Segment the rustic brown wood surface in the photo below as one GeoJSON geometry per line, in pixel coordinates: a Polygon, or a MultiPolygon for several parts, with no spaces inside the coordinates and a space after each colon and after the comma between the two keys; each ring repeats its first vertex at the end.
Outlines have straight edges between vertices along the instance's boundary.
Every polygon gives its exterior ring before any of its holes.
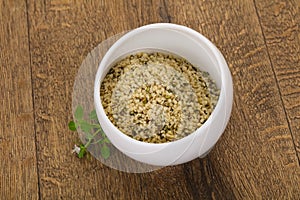
{"type": "Polygon", "coordinates": [[[43,1],[23,0],[4,1],[0,0],[0,149],[0,199],[273,199],[300,199],[300,193],[300,7],[300,0],[273,0],[205,1],[183,0],[175,1],[161,0],[143,1],[139,0],[127,1],[103,1],[47,0],[43,1]],[[72,118],[71,104],[74,80],[81,63],[89,52],[102,41],[118,33],[154,22],[169,22],[185,25],[198,31],[211,40],[220,49],[227,61],[233,76],[234,88],[234,104],[231,119],[224,133],[211,153],[205,159],[198,159],[182,165],[164,168],[157,171],[140,174],[131,174],[111,169],[95,159],[79,159],[70,153],[78,135],[68,130],[67,124],[72,118]]]}
{"type": "Polygon", "coordinates": [[[0,160],[0,171],[1,175],[0,180],[0,199],[38,199],[39,193],[37,162],[36,155],[37,155],[34,125],[34,112],[32,94],[32,82],[29,49],[27,14],[26,3],[23,1],[18,2],[4,1],[0,1],[0,92],[0,160]]]}

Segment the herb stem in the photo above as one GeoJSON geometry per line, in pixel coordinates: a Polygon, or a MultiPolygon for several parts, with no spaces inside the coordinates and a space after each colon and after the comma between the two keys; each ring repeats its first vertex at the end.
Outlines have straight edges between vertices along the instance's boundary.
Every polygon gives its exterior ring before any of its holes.
{"type": "Polygon", "coordinates": [[[96,144],[100,142],[101,142],[102,145],[102,141],[105,139],[101,139],[97,140],[97,141],[92,143],[92,144],[96,144]]]}
{"type": "Polygon", "coordinates": [[[100,130],[101,126],[98,124],[91,124],[89,125],[96,127],[94,128],[99,128],[100,130]]]}
{"type": "Polygon", "coordinates": [[[89,138],[88,142],[83,146],[86,148],[91,144],[91,143],[94,138],[101,130],[102,129],[98,129],[92,136],[93,137],[89,138]]]}

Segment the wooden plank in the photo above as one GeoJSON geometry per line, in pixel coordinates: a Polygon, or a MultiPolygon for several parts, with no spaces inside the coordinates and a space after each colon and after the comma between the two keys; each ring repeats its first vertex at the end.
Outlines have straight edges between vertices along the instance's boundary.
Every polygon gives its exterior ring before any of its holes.
{"type": "Polygon", "coordinates": [[[103,40],[115,34],[149,23],[167,21],[169,20],[163,1],[132,1],[127,3],[120,1],[88,1],[83,3],[76,1],[29,1],[29,14],[32,63],[37,137],[39,164],[41,198],[52,199],[172,199],[210,198],[209,187],[204,181],[204,169],[199,168],[201,164],[197,161],[184,165],[165,168],[152,173],[140,174],[128,174],[111,169],[94,160],[80,160],[70,153],[78,136],[68,131],[67,124],[72,117],[71,108],[71,99],[74,80],[78,69],[85,56],[97,45],[103,40]],[[189,181],[194,177],[198,177],[192,185],[189,181]]]}
{"type": "Polygon", "coordinates": [[[300,4],[299,0],[289,1],[280,1],[278,0],[269,2],[257,0],[256,4],[260,21],[266,42],[267,47],[272,66],[276,75],[277,83],[280,89],[280,92],[288,120],[296,150],[298,154],[298,161],[300,165],[300,26],[299,28],[300,21],[300,4]]]}
{"type": "Polygon", "coordinates": [[[31,75],[29,51],[28,32],[26,8],[25,1],[0,1],[0,89],[1,93],[0,98],[0,154],[1,158],[0,167],[0,199],[38,199],[39,195],[38,188],[38,180],[36,156],[35,136],[32,94],[31,75]]]}
{"type": "MultiPolygon", "coordinates": [[[[290,129],[280,95],[280,91],[276,84],[276,78],[273,73],[272,60],[270,61],[259,21],[253,1],[202,1],[198,3],[183,0],[181,1],[167,1],[167,7],[171,22],[187,25],[201,32],[217,45],[227,60],[233,76],[234,86],[234,106],[232,116],[228,127],[216,147],[205,161],[203,167],[206,172],[206,178],[212,189],[212,196],[227,194],[230,198],[247,199],[286,198],[295,199],[299,198],[300,190],[299,171],[299,165],[290,129]]],[[[282,74],[287,74],[298,84],[299,77],[290,72],[299,72],[299,32],[295,31],[296,26],[291,25],[299,22],[292,19],[286,27],[291,27],[284,32],[293,36],[295,44],[288,48],[281,48],[281,53],[273,54],[285,67],[281,69],[282,74]],[[287,58],[290,51],[292,56],[287,58]]],[[[289,117],[294,123],[298,122],[299,112],[299,100],[290,98],[290,103],[287,107],[292,104],[296,106],[290,111],[289,117]]],[[[274,22],[269,18],[263,19],[270,29],[266,36],[281,40],[271,33],[279,22],[274,22]]],[[[292,83],[282,80],[288,76],[284,75],[278,81],[283,86],[291,83],[285,94],[299,92],[299,87],[292,88],[292,83]]],[[[293,8],[286,10],[294,15],[300,13],[293,8]]],[[[280,22],[284,24],[288,19],[282,18],[280,22]]],[[[299,133],[297,124],[293,131],[299,133]]],[[[282,26],[277,32],[286,30],[282,26]]],[[[270,15],[267,10],[263,17],[270,15]]],[[[283,45],[288,47],[293,41],[283,45]]],[[[285,99],[286,105],[289,100],[285,99]]]]}

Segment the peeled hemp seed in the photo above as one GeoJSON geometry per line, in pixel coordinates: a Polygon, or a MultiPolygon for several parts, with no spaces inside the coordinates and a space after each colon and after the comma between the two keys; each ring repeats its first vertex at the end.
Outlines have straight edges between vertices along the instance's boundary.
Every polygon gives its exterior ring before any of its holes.
{"type": "Polygon", "coordinates": [[[207,72],[203,72],[194,66],[185,59],[174,55],[158,52],[150,53],[140,52],[128,56],[114,64],[105,77],[101,85],[100,92],[101,101],[107,116],[116,127],[125,134],[137,140],[152,143],[157,143],[170,142],[184,137],[192,133],[203,124],[209,117],[217,102],[220,92],[216,85],[207,72]]]}

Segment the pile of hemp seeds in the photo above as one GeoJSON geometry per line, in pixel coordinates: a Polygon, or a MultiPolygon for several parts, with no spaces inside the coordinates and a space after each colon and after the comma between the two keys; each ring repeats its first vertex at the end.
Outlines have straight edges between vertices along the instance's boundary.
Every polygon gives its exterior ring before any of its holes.
{"type": "Polygon", "coordinates": [[[195,67],[185,59],[168,53],[156,52],[150,53],[141,52],[127,56],[112,66],[107,74],[101,84],[100,93],[101,101],[106,114],[112,123],[123,133],[139,141],[151,143],[161,143],[174,141],[182,138],[190,134],[200,127],[209,117],[217,103],[220,91],[212,79],[207,72],[202,71],[195,67]]]}

